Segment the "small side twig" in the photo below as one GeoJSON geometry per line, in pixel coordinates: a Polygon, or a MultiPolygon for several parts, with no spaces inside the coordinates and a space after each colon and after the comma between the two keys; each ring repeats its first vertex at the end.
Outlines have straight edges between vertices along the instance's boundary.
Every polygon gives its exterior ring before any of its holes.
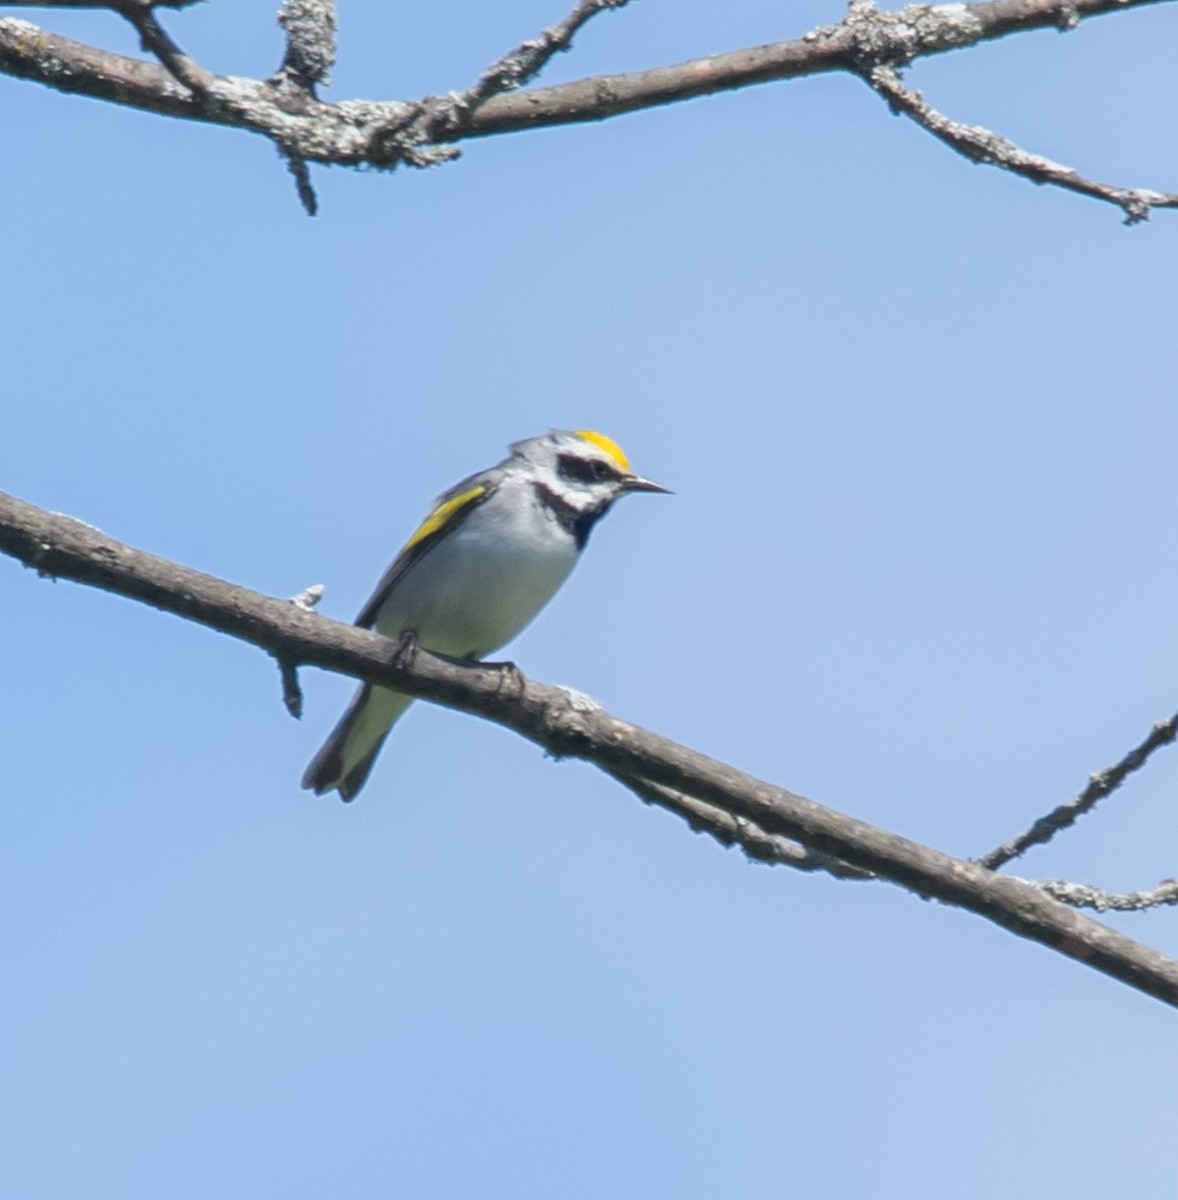
{"type": "Polygon", "coordinates": [[[630,0],[581,0],[565,18],[544,30],[535,38],[525,41],[488,67],[474,86],[452,96],[455,104],[471,111],[495,95],[522,87],[536,77],[555,54],[568,50],[576,33],[593,17],[604,10],[624,7],[630,0]]]}
{"type": "Polygon", "coordinates": [[[318,199],[311,180],[309,167],[305,159],[296,153],[279,145],[279,150],[295,183],[297,195],[308,216],[315,216],[318,211],[318,199]]]}
{"type": "Polygon", "coordinates": [[[301,718],[303,711],[303,697],[298,677],[298,664],[291,659],[276,655],[275,659],[279,667],[282,687],[283,701],[288,713],[297,720],[301,718]]]}
{"type": "Polygon", "coordinates": [[[853,866],[838,859],[807,848],[779,835],[771,834],[750,820],[671,788],[617,772],[607,771],[613,778],[646,803],[679,814],[695,832],[707,834],[725,847],[739,846],[749,860],[770,865],[786,865],[804,872],[823,871],[838,879],[855,880],[871,880],[877,878],[873,873],[853,866]]]}
{"type": "Polygon", "coordinates": [[[137,31],[143,48],[152,53],[175,79],[197,96],[206,95],[213,81],[213,75],[182,51],[156,19],[153,9],[154,0],[116,0],[110,6],[127,20],[137,31]]]}
{"type": "Polygon", "coordinates": [[[281,74],[292,83],[313,94],[316,84],[328,84],[336,56],[336,0],[285,0],[277,18],[286,33],[287,43],[281,74]]]}
{"type": "Polygon", "coordinates": [[[1068,827],[1121,785],[1130,774],[1140,769],[1155,751],[1174,742],[1178,736],[1178,712],[1172,716],[1156,723],[1145,740],[1108,769],[1093,773],[1082,792],[1035,822],[1029,829],[975,861],[981,866],[996,870],[1035,845],[1047,843],[1058,831],[1068,827]]]}
{"type": "MultiPolygon", "coordinates": [[[[330,74],[336,60],[336,0],[284,0],[277,18],[286,35],[286,49],[280,70],[269,82],[280,91],[294,89],[305,100],[316,100],[316,86],[330,84],[330,74]]],[[[307,159],[292,148],[277,141],[278,148],[295,183],[297,196],[307,215],[314,216],[318,213],[318,199],[312,183],[307,159]]]]}
{"type": "MultiPolygon", "coordinates": [[[[298,662],[290,657],[275,653],[274,657],[279,666],[284,704],[289,714],[297,720],[301,718],[303,711],[303,697],[298,677],[298,662]]],[[[291,604],[304,611],[311,612],[322,598],[326,588],[321,584],[315,584],[304,589],[289,600],[291,604]]]]}
{"type": "MultiPolygon", "coordinates": [[[[569,49],[575,35],[589,20],[602,11],[623,8],[630,0],[581,0],[561,21],[543,30],[537,37],[525,41],[492,63],[473,86],[444,97],[433,97],[422,103],[419,120],[412,127],[413,137],[404,139],[419,158],[421,145],[453,137],[463,129],[477,110],[495,96],[520,88],[534,79],[555,54],[569,49]]],[[[439,159],[432,157],[426,162],[418,162],[412,152],[403,157],[411,165],[433,165],[439,159]]]]}
{"type": "Polygon", "coordinates": [[[887,100],[893,112],[907,116],[955,151],[974,162],[999,167],[1037,183],[1056,186],[1118,206],[1125,213],[1125,224],[1131,225],[1148,219],[1153,208],[1178,208],[1178,194],[1157,192],[1149,189],[1120,187],[1087,179],[1073,169],[1024,150],[1004,137],[980,126],[968,125],[953,121],[927,104],[920,93],[904,86],[897,71],[889,66],[875,66],[866,75],[867,83],[887,100]]]}
{"type": "Polygon", "coordinates": [[[1170,879],[1163,881],[1153,889],[1123,893],[1110,892],[1091,886],[1059,880],[1024,881],[1060,902],[1074,908],[1088,908],[1099,912],[1110,911],[1140,911],[1156,907],[1178,905],[1178,880],[1170,879]]]}

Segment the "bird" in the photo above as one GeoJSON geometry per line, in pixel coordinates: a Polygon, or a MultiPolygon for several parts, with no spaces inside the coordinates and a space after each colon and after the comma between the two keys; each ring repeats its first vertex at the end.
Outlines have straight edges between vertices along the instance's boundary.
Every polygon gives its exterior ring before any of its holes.
{"type": "MultiPolygon", "coordinates": [[[[424,649],[455,658],[478,660],[500,648],[523,630],[557,592],[578,561],[594,527],[618,499],[632,492],[668,493],[670,489],[634,473],[624,452],[611,438],[591,430],[556,430],[511,444],[509,456],[495,466],[460,481],[442,495],[390,565],[354,623],[395,639],[411,634],[424,649]]],[[[409,695],[365,682],[303,775],[302,787],[320,795],[334,791],[350,802],[363,787],[389,731],[413,700],[409,695]]]]}

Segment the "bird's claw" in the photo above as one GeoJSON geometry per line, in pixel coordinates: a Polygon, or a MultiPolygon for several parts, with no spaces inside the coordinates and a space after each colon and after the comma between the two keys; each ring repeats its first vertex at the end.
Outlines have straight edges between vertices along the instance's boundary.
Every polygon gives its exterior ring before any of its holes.
{"type": "Polygon", "coordinates": [[[413,630],[403,630],[396,639],[397,645],[393,657],[393,664],[398,667],[411,670],[415,663],[421,644],[417,633],[413,630]]]}
{"type": "Polygon", "coordinates": [[[527,680],[520,668],[512,661],[483,663],[484,665],[498,671],[499,678],[496,693],[501,695],[509,685],[513,686],[517,698],[522,698],[526,687],[527,680]]]}

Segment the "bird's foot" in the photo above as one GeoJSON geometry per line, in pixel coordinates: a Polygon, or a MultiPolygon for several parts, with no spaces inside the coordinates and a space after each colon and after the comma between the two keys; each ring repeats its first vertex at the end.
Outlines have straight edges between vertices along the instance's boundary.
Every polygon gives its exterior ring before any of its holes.
{"type": "Polygon", "coordinates": [[[411,670],[414,665],[421,646],[420,640],[415,630],[403,630],[397,638],[397,647],[393,655],[393,664],[398,667],[411,670]]]}
{"type": "Polygon", "coordinates": [[[487,662],[482,665],[498,671],[499,677],[496,694],[502,694],[509,686],[515,693],[517,698],[523,697],[527,682],[526,678],[521,670],[514,662],[508,661],[500,662],[487,662]]]}

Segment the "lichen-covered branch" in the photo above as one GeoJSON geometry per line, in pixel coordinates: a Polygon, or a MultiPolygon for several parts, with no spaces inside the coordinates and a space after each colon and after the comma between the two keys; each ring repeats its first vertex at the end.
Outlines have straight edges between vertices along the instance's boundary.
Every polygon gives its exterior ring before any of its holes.
{"type": "Polygon", "coordinates": [[[1096,887],[1059,880],[1034,881],[1033,886],[1062,903],[1077,908],[1088,908],[1099,912],[1110,911],[1137,912],[1157,907],[1178,905],[1178,880],[1169,879],[1149,890],[1120,893],[1110,892],[1096,887]]]}
{"type": "MultiPolygon", "coordinates": [[[[974,4],[913,5],[897,10],[878,10],[869,2],[853,3],[843,20],[790,40],[626,74],[595,77],[547,88],[523,88],[595,13],[624,5],[625,0],[581,0],[565,18],[489,66],[474,86],[444,96],[410,100],[353,100],[327,104],[315,94],[315,85],[325,81],[335,55],[333,0],[286,0],[281,14],[289,42],[282,70],[269,79],[209,75],[158,39],[144,39],[167,65],[159,66],[72,41],[15,18],[0,18],[0,72],[64,91],[174,117],[220,124],[259,134],[273,141],[292,165],[305,207],[314,209],[306,163],[392,168],[400,165],[429,166],[457,156],[455,144],[467,139],[606,118],[757,84],[841,71],[871,79],[893,104],[958,151],[978,161],[992,161],[1039,182],[1048,182],[1119,205],[1131,221],[1177,201],[1169,193],[1095,183],[1042,157],[1027,154],[989,132],[947,121],[901,85],[895,71],[922,57],[951,52],[1015,33],[1047,27],[1069,28],[1084,19],[1168,0],[991,0],[974,4]]],[[[153,20],[151,0],[121,0],[153,20]]],[[[121,8],[118,2],[100,5],[77,0],[82,6],[121,8]]],[[[169,0],[168,7],[181,8],[190,0],[169,0]]]]}
{"type": "Polygon", "coordinates": [[[1077,913],[1029,885],[924,846],[822,806],[615,717],[584,696],[530,680],[488,664],[460,664],[321,617],[290,601],[273,599],[124,545],[90,526],[0,493],[0,550],[48,577],[71,579],[149,604],[258,646],[288,666],[308,664],[351,675],[497,722],[544,748],[555,757],[579,757],[644,790],[644,798],[677,811],[672,797],[689,797],[728,816],[733,839],[740,841],[743,821],[756,830],[755,839],[782,838],[933,899],[972,911],[1017,935],[1038,942],[1178,1008],[1178,961],[1077,913]]]}
{"type": "Polygon", "coordinates": [[[336,56],[336,0],[285,0],[277,18],[286,34],[287,44],[281,71],[289,82],[312,93],[317,85],[329,83],[336,56]]]}
{"type": "Polygon", "coordinates": [[[894,112],[909,117],[939,140],[973,162],[996,166],[1040,184],[1053,185],[1119,206],[1125,214],[1126,225],[1147,220],[1152,208],[1178,208],[1178,194],[1164,193],[1142,188],[1116,186],[1087,179],[1075,170],[1023,149],[1004,137],[986,128],[953,121],[926,103],[920,93],[904,86],[897,72],[891,67],[877,66],[872,68],[867,77],[871,86],[886,98],[894,112]]]}

